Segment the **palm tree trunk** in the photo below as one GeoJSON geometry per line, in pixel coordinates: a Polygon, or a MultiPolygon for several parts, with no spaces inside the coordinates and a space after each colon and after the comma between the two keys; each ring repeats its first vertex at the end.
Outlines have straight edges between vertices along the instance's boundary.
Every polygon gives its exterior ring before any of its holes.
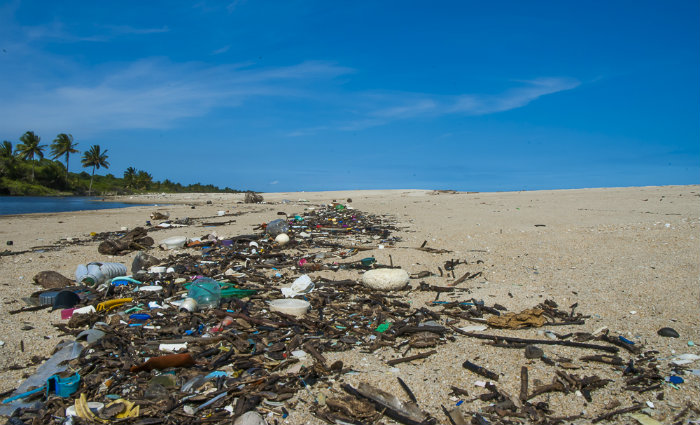
{"type": "Polygon", "coordinates": [[[89,189],[88,196],[92,195],[91,194],[91,190],[93,182],[94,174],[95,170],[95,166],[93,166],[93,168],[91,178],[89,189]]]}
{"type": "Polygon", "coordinates": [[[66,183],[68,180],[68,169],[69,159],[69,155],[70,154],[66,153],[66,183]]]}
{"type": "Polygon", "coordinates": [[[35,164],[33,160],[32,161],[32,166],[31,168],[32,172],[31,177],[31,181],[34,182],[35,175],[34,170],[34,168],[35,164]]]}

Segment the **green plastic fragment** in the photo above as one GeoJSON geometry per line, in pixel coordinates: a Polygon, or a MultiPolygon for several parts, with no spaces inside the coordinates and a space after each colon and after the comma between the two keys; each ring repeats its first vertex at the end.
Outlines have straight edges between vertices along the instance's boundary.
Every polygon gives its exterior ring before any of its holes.
{"type": "Polygon", "coordinates": [[[126,310],[125,311],[126,314],[139,311],[143,311],[145,309],[141,307],[143,305],[141,304],[138,305],[133,307],[126,310]]]}
{"type": "Polygon", "coordinates": [[[361,260],[361,264],[366,267],[370,266],[376,262],[376,259],[373,257],[366,257],[368,258],[364,258],[361,260]]]}
{"type": "Polygon", "coordinates": [[[695,346],[695,343],[692,341],[688,341],[687,345],[693,347],[691,346],[695,346]]]}
{"type": "Polygon", "coordinates": [[[381,323],[378,327],[377,325],[376,331],[382,333],[388,330],[391,324],[390,322],[386,322],[382,324],[381,323]]]}

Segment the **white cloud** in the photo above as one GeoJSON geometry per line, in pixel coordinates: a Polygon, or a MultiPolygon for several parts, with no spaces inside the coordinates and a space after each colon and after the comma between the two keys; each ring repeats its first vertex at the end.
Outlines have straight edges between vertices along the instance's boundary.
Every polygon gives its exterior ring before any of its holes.
{"type": "Polygon", "coordinates": [[[522,107],[543,96],[572,89],[580,85],[577,80],[565,78],[543,78],[524,82],[525,86],[510,89],[502,93],[494,95],[463,95],[458,97],[450,112],[467,114],[472,115],[481,115],[506,111],[522,107]]]}
{"type": "Polygon", "coordinates": [[[221,54],[226,52],[230,49],[231,45],[227,45],[213,51],[212,54],[215,55],[221,54]]]}
{"type": "Polygon", "coordinates": [[[138,35],[147,34],[152,34],[165,33],[170,31],[167,26],[163,26],[159,28],[138,28],[127,25],[106,25],[102,27],[110,30],[110,32],[116,35],[121,34],[134,34],[138,35]]]}
{"type": "Polygon", "coordinates": [[[543,96],[573,89],[581,84],[578,80],[567,78],[542,78],[528,81],[513,81],[520,85],[497,94],[434,95],[410,93],[391,93],[387,94],[371,93],[356,102],[368,109],[355,119],[338,125],[337,129],[343,131],[354,131],[384,125],[394,121],[415,118],[427,118],[453,114],[473,116],[503,112],[523,107],[543,96]]]}
{"type": "Polygon", "coordinates": [[[11,134],[31,129],[53,132],[67,128],[76,133],[86,134],[113,129],[151,129],[172,128],[180,119],[205,115],[214,108],[237,106],[253,96],[280,97],[304,96],[304,84],[318,79],[331,78],[351,71],[347,68],[324,62],[307,62],[285,67],[256,69],[248,68],[245,64],[211,67],[195,64],[174,64],[164,59],[150,59],[137,62],[125,67],[115,68],[91,84],[76,82],[68,84],[18,86],[14,84],[0,82],[0,88],[6,95],[0,106],[0,115],[4,121],[3,130],[11,134]]]}

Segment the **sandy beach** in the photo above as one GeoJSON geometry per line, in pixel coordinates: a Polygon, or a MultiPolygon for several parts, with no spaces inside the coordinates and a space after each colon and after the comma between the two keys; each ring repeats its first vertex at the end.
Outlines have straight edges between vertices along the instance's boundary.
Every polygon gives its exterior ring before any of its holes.
{"type": "MultiPolygon", "coordinates": [[[[119,201],[157,203],[158,207],[138,206],[120,209],[0,217],[0,241],[4,250],[31,252],[0,256],[0,341],[0,393],[17,387],[36,367],[12,368],[31,364],[33,356],[48,357],[60,339],[55,324],[62,323],[58,311],[44,310],[12,315],[8,312],[27,305],[21,300],[39,289],[31,280],[39,271],[52,270],[72,279],[77,265],[92,261],[118,261],[130,267],[136,252],[120,257],[103,256],[97,252],[97,243],[71,244],[66,241],[90,239],[90,234],[144,226],[152,211],[168,211],[171,219],[210,217],[212,221],[236,220],[229,224],[213,227],[192,226],[162,230],[150,234],[157,242],[170,236],[201,237],[213,232],[224,237],[256,233],[255,226],[278,218],[277,212],[296,214],[311,206],[340,202],[362,212],[392,217],[399,230],[391,235],[402,238],[395,246],[360,252],[352,260],[374,256],[380,264],[394,263],[413,275],[427,270],[433,275],[409,281],[410,290],[395,293],[414,308],[433,307],[434,292],[418,291],[420,282],[438,286],[450,285],[455,279],[448,273],[438,273],[447,260],[460,259],[455,275],[482,272],[479,276],[456,286],[470,290],[442,295],[440,300],[484,300],[486,305],[498,304],[515,313],[552,299],[564,310],[577,303],[577,312],[590,316],[583,325],[535,328],[493,332],[523,338],[543,338],[543,329],[558,333],[593,332],[603,327],[657,353],[660,375],[672,375],[671,355],[689,353],[699,355],[700,329],[700,186],[648,187],[490,193],[455,193],[420,190],[393,190],[263,194],[264,204],[243,204],[243,194],[156,194],[120,198],[119,201]],[[681,337],[669,339],[656,334],[663,326],[675,329],[681,337]],[[450,251],[442,254],[417,250],[423,246],[450,251]],[[40,249],[59,244],[59,249],[40,249]]],[[[444,424],[448,422],[440,406],[454,407],[458,397],[451,396],[450,385],[467,389],[472,397],[464,397],[464,411],[476,411],[489,404],[472,398],[486,391],[473,383],[481,378],[461,366],[468,359],[500,374],[499,389],[518,395],[521,366],[528,365],[532,382],[550,383],[556,367],[523,357],[522,351],[486,345],[483,341],[455,334],[452,340],[433,348],[438,352],[427,359],[388,367],[386,360],[402,356],[404,350],[384,347],[372,353],[354,351],[325,354],[331,362],[339,359],[359,373],[344,375],[341,381],[354,385],[366,381],[404,398],[397,375],[411,387],[421,407],[444,424]]],[[[594,374],[617,382],[595,391],[592,403],[573,393],[549,393],[537,398],[548,402],[554,416],[581,415],[580,424],[607,412],[605,405],[617,399],[622,407],[649,402],[654,405],[645,412],[662,423],[669,423],[690,402],[700,408],[700,376],[688,373],[682,375],[685,382],[674,388],[666,384],[642,394],[623,390],[621,370],[611,365],[578,362],[582,352],[569,347],[543,346],[544,353],[551,358],[568,358],[582,368],[571,372],[584,376],[594,374]]],[[[279,423],[324,423],[305,408],[313,401],[312,395],[342,393],[337,382],[312,387],[310,392],[298,392],[289,416],[279,423]]],[[[310,272],[312,278],[361,280],[361,273],[356,270],[310,272]]],[[[165,259],[172,253],[154,247],[149,254],[165,259]]],[[[631,419],[621,414],[612,421],[629,424],[631,419]]],[[[700,370],[700,359],[686,368],[700,370]]],[[[627,361],[631,355],[623,352],[618,354],[627,361]]],[[[181,250],[196,254],[196,247],[181,250]]],[[[474,324],[464,321],[457,327],[474,324]]]]}

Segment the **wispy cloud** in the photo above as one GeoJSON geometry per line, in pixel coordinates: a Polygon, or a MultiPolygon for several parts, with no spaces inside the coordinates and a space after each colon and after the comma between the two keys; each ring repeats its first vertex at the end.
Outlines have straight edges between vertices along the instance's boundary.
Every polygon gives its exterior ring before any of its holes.
{"type": "Polygon", "coordinates": [[[522,107],[543,96],[572,89],[580,85],[579,81],[567,78],[541,78],[534,80],[521,82],[524,86],[510,89],[502,93],[493,95],[462,95],[458,97],[450,112],[467,114],[472,115],[481,115],[506,111],[522,107]]]}
{"type": "Polygon", "coordinates": [[[244,64],[211,67],[200,64],[176,64],[163,59],[140,60],[125,67],[111,70],[91,85],[75,81],[71,84],[40,85],[33,84],[24,87],[0,81],[0,89],[5,95],[5,100],[0,105],[0,114],[5,122],[3,127],[16,133],[30,128],[55,132],[61,128],[71,128],[74,132],[86,133],[114,129],[157,129],[172,128],[180,119],[201,116],[218,107],[234,107],[253,97],[300,97],[307,96],[304,86],[310,82],[330,78],[350,72],[350,69],[325,62],[305,62],[291,66],[271,68],[252,68],[244,64]]]}
{"type": "Polygon", "coordinates": [[[355,131],[387,124],[394,121],[416,118],[427,118],[455,114],[470,116],[483,115],[503,112],[523,107],[543,96],[574,89],[580,85],[580,81],[570,78],[541,78],[532,80],[517,80],[512,82],[517,86],[495,94],[472,94],[438,95],[411,93],[370,94],[358,102],[367,108],[364,112],[360,112],[355,119],[336,125],[337,129],[343,131],[355,131]]]}
{"type": "Polygon", "coordinates": [[[212,54],[215,55],[221,54],[226,52],[230,49],[231,45],[227,45],[213,51],[212,54]]]}
{"type": "Polygon", "coordinates": [[[157,28],[140,28],[134,27],[127,25],[106,25],[102,27],[108,30],[114,35],[125,34],[133,34],[137,35],[146,34],[152,34],[165,33],[170,31],[168,27],[164,26],[157,28]]]}

